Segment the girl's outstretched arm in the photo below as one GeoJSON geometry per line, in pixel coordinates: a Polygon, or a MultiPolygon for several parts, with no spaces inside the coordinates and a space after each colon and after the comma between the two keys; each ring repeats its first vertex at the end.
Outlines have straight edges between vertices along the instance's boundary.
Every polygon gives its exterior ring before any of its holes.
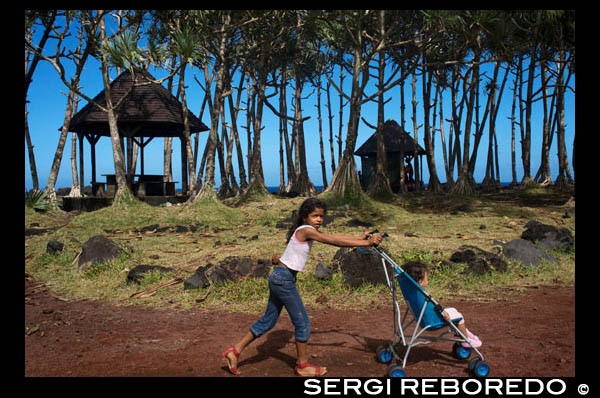
{"type": "Polygon", "coordinates": [[[341,247],[363,247],[381,244],[382,238],[380,234],[368,235],[368,239],[364,239],[367,233],[360,237],[356,237],[323,233],[311,228],[305,228],[296,232],[296,238],[302,241],[314,240],[323,243],[341,247]]]}

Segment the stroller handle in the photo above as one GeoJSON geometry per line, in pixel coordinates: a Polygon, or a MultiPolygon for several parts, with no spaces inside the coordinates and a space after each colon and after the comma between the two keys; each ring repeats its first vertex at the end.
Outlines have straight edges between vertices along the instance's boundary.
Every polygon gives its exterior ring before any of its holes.
{"type": "MultiPolygon", "coordinates": [[[[378,229],[376,229],[370,232],[369,231],[369,235],[371,235],[379,232],[378,229]]],[[[385,232],[381,234],[382,238],[387,238],[389,235],[385,232]]]]}

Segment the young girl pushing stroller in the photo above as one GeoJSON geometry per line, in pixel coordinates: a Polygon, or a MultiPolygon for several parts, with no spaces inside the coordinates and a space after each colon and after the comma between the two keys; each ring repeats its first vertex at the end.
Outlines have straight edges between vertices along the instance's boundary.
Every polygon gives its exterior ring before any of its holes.
{"type": "Polygon", "coordinates": [[[327,234],[319,231],[328,208],[324,202],[316,198],[309,198],[302,203],[298,212],[298,217],[290,228],[287,235],[287,246],[269,278],[269,299],[264,315],[250,327],[248,332],[235,344],[223,350],[223,355],[227,362],[230,372],[235,375],[240,374],[238,367],[240,355],[249,344],[275,326],[283,307],[287,310],[295,329],[295,341],[297,353],[297,359],[295,373],[300,376],[322,376],[326,374],[328,368],[315,365],[309,363],[306,347],[310,336],[310,321],[301,298],[296,287],[296,276],[298,272],[304,272],[311,248],[314,241],[341,247],[363,247],[381,244],[382,239],[381,235],[365,233],[360,237],[327,234]]]}

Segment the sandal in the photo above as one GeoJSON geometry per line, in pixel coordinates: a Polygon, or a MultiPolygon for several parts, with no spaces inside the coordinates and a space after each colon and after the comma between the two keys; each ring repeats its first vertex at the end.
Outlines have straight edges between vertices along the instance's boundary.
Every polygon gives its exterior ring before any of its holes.
{"type": "Polygon", "coordinates": [[[234,345],[223,350],[223,355],[227,361],[227,364],[230,372],[235,375],[239,375],[240,373],[237,368],[237,366],[232,367],[231,365],[230,367],[230,361],[228,357],[226,356],[230,353],[233,353],[237,360],[238,359],[240,354],[236,349],[234,345]]]}
{"type": "Polygon", "coordinates": [[[324,368],[314,365],[313,365],[308,362],[303,362],[305,363],[297,363],[296,367],[295,372],[297,376],[312,377],[317,377],[325,375],[327,372],[326,368],[323,373],[321,373],[321,369],[325,369],[324,368]],[[304,369],[307,368],[314,368],[316,372],[312,375],[303,375],[299,373],[299,369],[304,369]]]}

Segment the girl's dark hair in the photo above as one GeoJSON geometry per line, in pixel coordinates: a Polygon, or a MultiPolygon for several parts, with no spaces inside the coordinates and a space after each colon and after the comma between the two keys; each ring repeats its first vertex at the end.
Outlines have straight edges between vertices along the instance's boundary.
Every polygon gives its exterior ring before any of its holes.
{"type": "Polygon", "coordinates": [[[322,209],[327,213],[327,207],[326,203],[316,198],[309,198],[304,201],[301,205],[298,211],[298,215],[288,231],[286,241],[289,242],[295,230],[300,226],[304,224],[304,219],[313,211],[318,208],[322,209]]]}
{"type": "Polygon", "coordinates": [[[418,283],[424,279],[425,275],[428,271],[427,265],[419,261],[407,261],[402,267],[407,274],[418,283]]]}

